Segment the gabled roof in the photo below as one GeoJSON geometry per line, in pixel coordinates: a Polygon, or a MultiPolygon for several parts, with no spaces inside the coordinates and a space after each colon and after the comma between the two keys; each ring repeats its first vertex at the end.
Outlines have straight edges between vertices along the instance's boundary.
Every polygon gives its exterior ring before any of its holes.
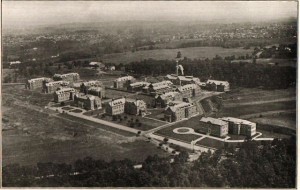
{"type": "Polygon", "coordinates": [[[69,85],[69,82],[67,81],[51,81],[53,82],[49,82],[44,85],[49,86],[51,86],[59,84],[62,85],[69,85]]]}
{"type": "Polygon", "coordinates": [[[103,90],[103,88],[101,87],[92,87],[87,90],[89,91],[97,91],[98,92],[103,90]]]}
{"type": "Polygon", "coordinates": [[[146,86],[151,85],[149,84],[151,83],[142,81],[140,82],[131,83],[130,86],[133,87],[146,86]]]}
{"type": "Polygon", "coordinates": [[[161,98],[162,99],[173,98],[178,94],[180,93],[177,92],[169,92],[159,95],[161,98]]]}
{"type": "Polygon", "coordinates": [[[109,102],[109,105],[112,106],[120,105],[125,104],[125,98],[118,98],[120,99],[116,99],[109,102]]]}
{"type": "Polygon", "coordinates": [[[225,125],[228,123],[220,119],[209,117],[202,117],[200,120],[200,122],[211,123],[217,125],[225,125]]]}
{"type": "Polygon", "coordinates": [[[209,81],[208,79],[206,83],[208,84],[212,84],[213,83],[217,85],[229,85],[229,82],[228,81],[224,81],[212,80],[209,79],[209,81]]]}
{"type": "Polygon", "coordinates": [[[131,103],[137,106],[137,107],[141,106],[145,106],[147,104],[142,100],[130,99],[126,99],[126,103],[131,103]]]}
{"type": "Polygon", "coordinates": [[[239,124],[246,124],[251,125],[256,124],[254,122],[250,122],[250,121],[237,118],[231,117],[221,117],[223,118],[218,118],[224,121],[233,122],[239,124]]]}
{"type": "Polygon", "coordinates": [[[131,76],[122,76],[124,77],[120,77],[114,80],[117,81],[119,82],[122,81],[132,80],[134,78],[131,76]]]}
{"type": "Polygon", "coordinates": [[[193,106],[193,104],[184,102],[181,102],[173,106],[168,106],[165,110],[169,109],[173,111],[174,112],[178,111],[176,110],[181,108],[193,106]]]}

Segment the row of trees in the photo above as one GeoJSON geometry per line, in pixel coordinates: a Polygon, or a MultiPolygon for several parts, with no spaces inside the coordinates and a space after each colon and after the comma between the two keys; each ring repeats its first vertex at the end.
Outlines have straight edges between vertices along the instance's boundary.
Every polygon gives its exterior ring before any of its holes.
{"type": "Polygon", "coordinates": [[[293,136],[291,139],[286,139],[280,140],[276,139],[271,142],[248,141],[239,145],[238,149],[230,148],[226,148],[213,152],[202,153],[197,161],[188,164],[188,153],[183,151],[179,155],[174,157],[174,162],[170,162],[170,158],[164,158],[157,156],[149,156],[146,160],[142,162],[142,169],[134,169],[135,162],[127,159],[124,160],[107,162],[102,160],[95,160],[89,157],[82,160],[77,160],[74,165],[65,164],[43,163],[39,163],[35,166],[30,166],[10,165],[3,167],[3,187],[27,187],[31,186],[48,187],[140,187],[234,187],[287,188],[291,188],[295,187],[296,147],[296,140],[293,136]]]}
{"type": "MultiPolygon", "coordinates": [[[[296,79],[296,69],[291,67],[283,67],[259,64],[247,63],[232,63],[219,57],[212,60],[207,59],[203,60],[199,59],[195,59],[193,60],[186,58],[179,63],[183,65],[185,74],[188,75],[192,75],[199,78],[203,81],[208,79],[225,80],[230,82],[232,86],[251,87],[262,87],[266,88],[275,89],[286,88],[292,85],[295,85],[296,79]]],[[[135,74],[156,76],[169,74],[171,73],[175,73],[175,68],[176,64],[175,61],[167,60],[160,60],[149,59],[139,62],[133,62],[125,66],[127,71],[135,74]]]]}

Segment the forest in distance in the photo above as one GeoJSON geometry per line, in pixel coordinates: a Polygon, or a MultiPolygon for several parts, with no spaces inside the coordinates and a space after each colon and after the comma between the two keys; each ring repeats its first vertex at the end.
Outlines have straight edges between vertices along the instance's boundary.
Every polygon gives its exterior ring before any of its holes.
{"type": "Polygon", "coordinates": [[[294,135],[289,139],[275,139],[270,142],[266,142],[248,141],[239,145],[238,149],[226,147],[214,152],[203,152],[195,162],[187,162],[188,157],[188,153],[183,151],[170,162],[170,158],[162,158],[156,155],[148,157],[142,164],[142,168],[137,169],[133,167],[136,163],[128,159],[116,161],[106,162],[102,160],[95,160],[89,157],[76,161],[73,165],[62,163],[39,163],[35,166],[21,166],[17,164],[5,166],[3,169],[3,187],[209,187],[264,188],[291,188],[295,187],[296,165],[296,139],[294,135]]]}

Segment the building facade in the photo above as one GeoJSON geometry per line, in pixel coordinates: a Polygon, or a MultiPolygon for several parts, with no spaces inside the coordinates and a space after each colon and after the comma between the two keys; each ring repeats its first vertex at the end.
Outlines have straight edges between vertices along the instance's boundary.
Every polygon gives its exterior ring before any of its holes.
{"type": "Polygon", "coordinates": [[[46,93],[53,93],[59,88],[64,87],[62,88],[69,87],[69,82],[67,81],[53,81],[51,82],[44,82],[43,87],[43,92],[46,93]]]}
{"type": "Polygon", "coordinates": [[[80,86],[80,92],[87,93],[88,89],[92,87],[102,87],[103,85],[104,84],[100,81],[96,80],[91,80],[93,81],[82,82],[80,86]]]}
{"type": "Polygon", "coordinates": [[[116,78],[118,79],[114,80],[114,88],[127,88],[129,85],[130,84],[134,82],[135,81],[134,77],[130,76],[123,76],[125,77],[116,78]]]}
{"type": "Polygon", "coordinates": [[[106,109],[105,109],[107,114],[112,115],[116,115],[124,113],[125,107],[125,98],[121,98],[117,99],[114,99],[107,103],[106,105],[106,109]]]}
{"type": "Polygon", "coordinates": [[[26,83],[25,88],[28,89],[32,90],[37,89],[42,89],[44,84],[44,83],[52,81],[52,80],[53,79],[49,78],[42,77],[40,78],[29,79],[26,83]]]}
{"type": "Polygon", "coordinates": [[[219,119],[228,122],[229,128],[229,133],[231,134],[240,135],[244,135],[248,137],[251,137],[255,135],[256,133],[256,123],[255,123],[245,120],[237,118],[229,117],[224,117],[219,119]]]}
{"type": "Polygon", "coordinates": [[[229,82],[225,81],[212,80],[208,80],[206,83],[206,89],[211,91],[224,92],[230,91],[230,86],[229,82]]]}
{"type": "Polygon", "coordinates": [[[69,73],[65,74],[54,74],[53,79],[53,80],[58,81],[62,81],[60,80],[71,82],[71,83],[76,82],[81,79],[80,78],[80,77],[78,73],[69,73]]]}
{"type": "Polygon", "coordinates": [[[53,95],[54,95],[54,101],[58,103],[67,101],[72,100],[74,100],[74,98],[76,91],[74,88],[60,88],[59,90],[55,91],[53,95]]]}
{"type": "Polygon", "coordinates": [[[100,109],[102,108],[101,103],[101,99],[99,97],[91,95],[86,95],[82,93],[77,93],[74,97],[74,103],[79,107],[83,109],[90,110],[100,109]]]}
{"type": "Polygon", "coordinates": [[[200,86],[199,86],[196,84],[186,84],[186,85],[178,87],[176,90],[178,92],[182,94],[180,95],[184,98],[187,98],[196,97],[200,95],[201,94],[201,90],[200,86]]]}
{"type": "Polygon", "coordinates": [[[196,77],[190,76],[178,76],[174,74],[170,74],[172,75],[166,75],[165,79],[170,81],[175,85],[180,85],[180,86],[188,84],[198,84],[200,83],[200,79],[196,77]]]}
{"type": "Polygon", "coordinates": [[[156,95],[155,98],[155,106],[158,107],[164,108],[164,107],[168,106],[169,102],[176,101],[181,101],[182,99],[182,97],[180,93],[178,92],[168,92],[160,95],[156,95]]]}
{"type": "Polygon", "coordinates": [[[162,82],[152,83],[147,87],[145,87],[144,86],[143,91],[151,95],[153,95],[153,96],[162,94],[173,91],[173,87],[172,89],[173,83],[170,81],[160,81],[162,82]]]}
{"type": "Polygon", "coordinates": [[[228,123],[220,119],[213,118],[209,117],[203,117],[200,119],[200,123],[196,130],[198,132],[214,136],[220,137],[222,138],[227,136],[228,132],[228,123]]]}
{"type": "Polygon", "coordinates": [[[169,106],[165,109],[164,114],[165,121],[172,122],[180,121],[181,120],[187,118],[189,118],[197,114],[197,110],[195,105],[191,104],[192,103],[181,102],[181,103],[171,106],[169,106]]]}
{"type": "Polygon", "coordinates": [[[105,88],[104,86],[102,87],[91,87],[87,90],[87,94],[93,95],[98,97],[102,99],[103,98],[105,97],[105,88]]]}
{"type": "Polygon", "coordinates": [[[147,107],[146,103],[142,100],[126,99],[124,111],[126,114],[135,115],[143,115],[141,116],[145,115],[146,111],[147,111],[147,107]]]}

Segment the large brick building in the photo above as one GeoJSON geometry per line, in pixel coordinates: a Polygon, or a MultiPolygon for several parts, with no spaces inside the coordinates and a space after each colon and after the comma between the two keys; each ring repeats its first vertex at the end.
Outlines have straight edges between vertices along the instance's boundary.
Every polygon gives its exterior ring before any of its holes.
{"type": "Polygon", "coordinates": [[[86,95],[82,93],[76,93],[74,97],[74,103],[79,107],[87,110],[91,110],[100,109],[102,108],[101,103],[101,99],[99,97],[91,95],[86,95]]]}
{"type": "Polygon", "coordinates": [[[41,77],[42,78],[38,78],[30,79],[28,80],[25,86],[26,88],[32,90],[37,89],[41,89],[42,91],[44,83],[52,81],[52,79],[51,78],[41,77]]]}
{"type": "Polygon", "coordinates": [[[151,95],[157,95],[173,91],[173,87],[172,89],[173,83],[170,81],[160,81],[162,82],[152,83],[148,86],[143,88],[143,91],[151,95]]]}
{"type": "Polygon", "coordinates": [[[182,99],[182,97],[180,93],[178,92],[168,92],[160,95],[156,95],[155,98],[155,105],[156,107],[160,107],[164,108],[164,107],[168,106],[169,102],[176,101],[181,101],[182,99]]]}
{"type": "Polygon", "coordinates": [[[103,98],[105,97],[105,88],[104,86],[102,87],[91,87],[87,90],[87,94],[93,95],[98,97],[102,99],[103,98]]]}
{"type": "Polygon", "coordinates": [[[53,80],[58,81],[64,80],[62,81],[68,81],[72,83],[77,81],[80,80],[80,77],[78,73],[69,73],[65,74],[54,74],[53,79],[53,80]]]}
{"type": "Polygon", "coordinates": [[[206,85],[205,89],[206,88],[208,90],[220,92],[225,92],[230,91],[230,86],[228,81],[224,81],[212,80],[207,80],[206,85]]]}
{"type": "Polygon", "coordinates": [[[142,100],[130,99],[126,99],[124,111],[126,114],[135,115],[143,115],[145,114],[147,110],[147,106],[145,102],[142,100]]]}
{"type": "Polygon", "coordinates": [[[130,84],[134,82],[135,80],[135,78],[131,76],[123,76],[125,77],[121,77],[114,80],[114,88],[127,88],[129,85],[130,84]]]}
{"type": "Polygon", "coordinates": [[[141,82],[137,82],[129,84],[129,86],[127,88],[128,91],[132,92],[143,91],[141,90],[145,87],[147,87],[151,84],[150,83],[142,81],[141,82]]]}
{"type": "Polygon", "coordinates": [[[170,75],[166,75],[165,79],[170,81],[175,85],[179,85],[194,84],[198,84],[200,83],[200,79],[196,77],[190,76],[179,76],[172,74],[170,75]]]}
{"type": "Polygon", "coordinates": [[[43,92],[46,93],[53,93],[59,88],[64,87],[68,87],[70,83],[67,81],[53,81],[51,82],[44,82],[43,87],[43,92]]]}
{"type": "Polygon", "coordinates": [[[169,106],[165,109],[164,113],[164,117],[166,121],[171,122],[179,121],[185,118],[189,118],[197,114],[197,110],[195,105],[194,105],[190,103],[182,102],[173,106],[169,106]]]}
{"type": "Polygon", "coordinates": [[[228,122],[229,128],[229,133],[231,134],[240,135],[244,135],[248,137],[251,137],[256,134],[256,123],[255,123],[245,120],[237,118],[229,117],[224,117],[219,119],[228,122]]]}
{"type": "Polygon", "coordinates": [[[211,135],[213,136],[222,137],[226,137],[228,133],[228,123],[220,119],[213,118],[209,117],[202,117],[200,121],[200,123],[196,130],[198,132],[211,135]]]}
{"type": "Polygon", "coordinates": [[[116,115],[124,113],[125,103],[126,102],[125,98],[120,98],[118,99],[114,99],[107,103],[106,106],[106,113],[110,115],[116,115]]]}
{"type": "Polygon", "coordinates": [[[74,100],[74,98],[76,91],[74,88],[60,88],[59,90],[55,91],[54,96],[54,101],[58,103],[67,101],[72,100],[74,100]]]}
{"type": "Polygon", "coordinates": [[[196,84],[186,84],[186,85],[178,87],[176,90],[177,92],[181,93],[182,97],[185,98],[197,97],[198,96],[201,94],[201,88],[196,84]]]}
{"type": "Polygon", "coordinates": [[[96,80],[91,80],[93,81],[82,82],[80,86],[80,91],[85,93],[86,92],[87,92],[89,88],[94,87],[102,87],[103,85],[104,84],[100,81],[96,80]]]}

